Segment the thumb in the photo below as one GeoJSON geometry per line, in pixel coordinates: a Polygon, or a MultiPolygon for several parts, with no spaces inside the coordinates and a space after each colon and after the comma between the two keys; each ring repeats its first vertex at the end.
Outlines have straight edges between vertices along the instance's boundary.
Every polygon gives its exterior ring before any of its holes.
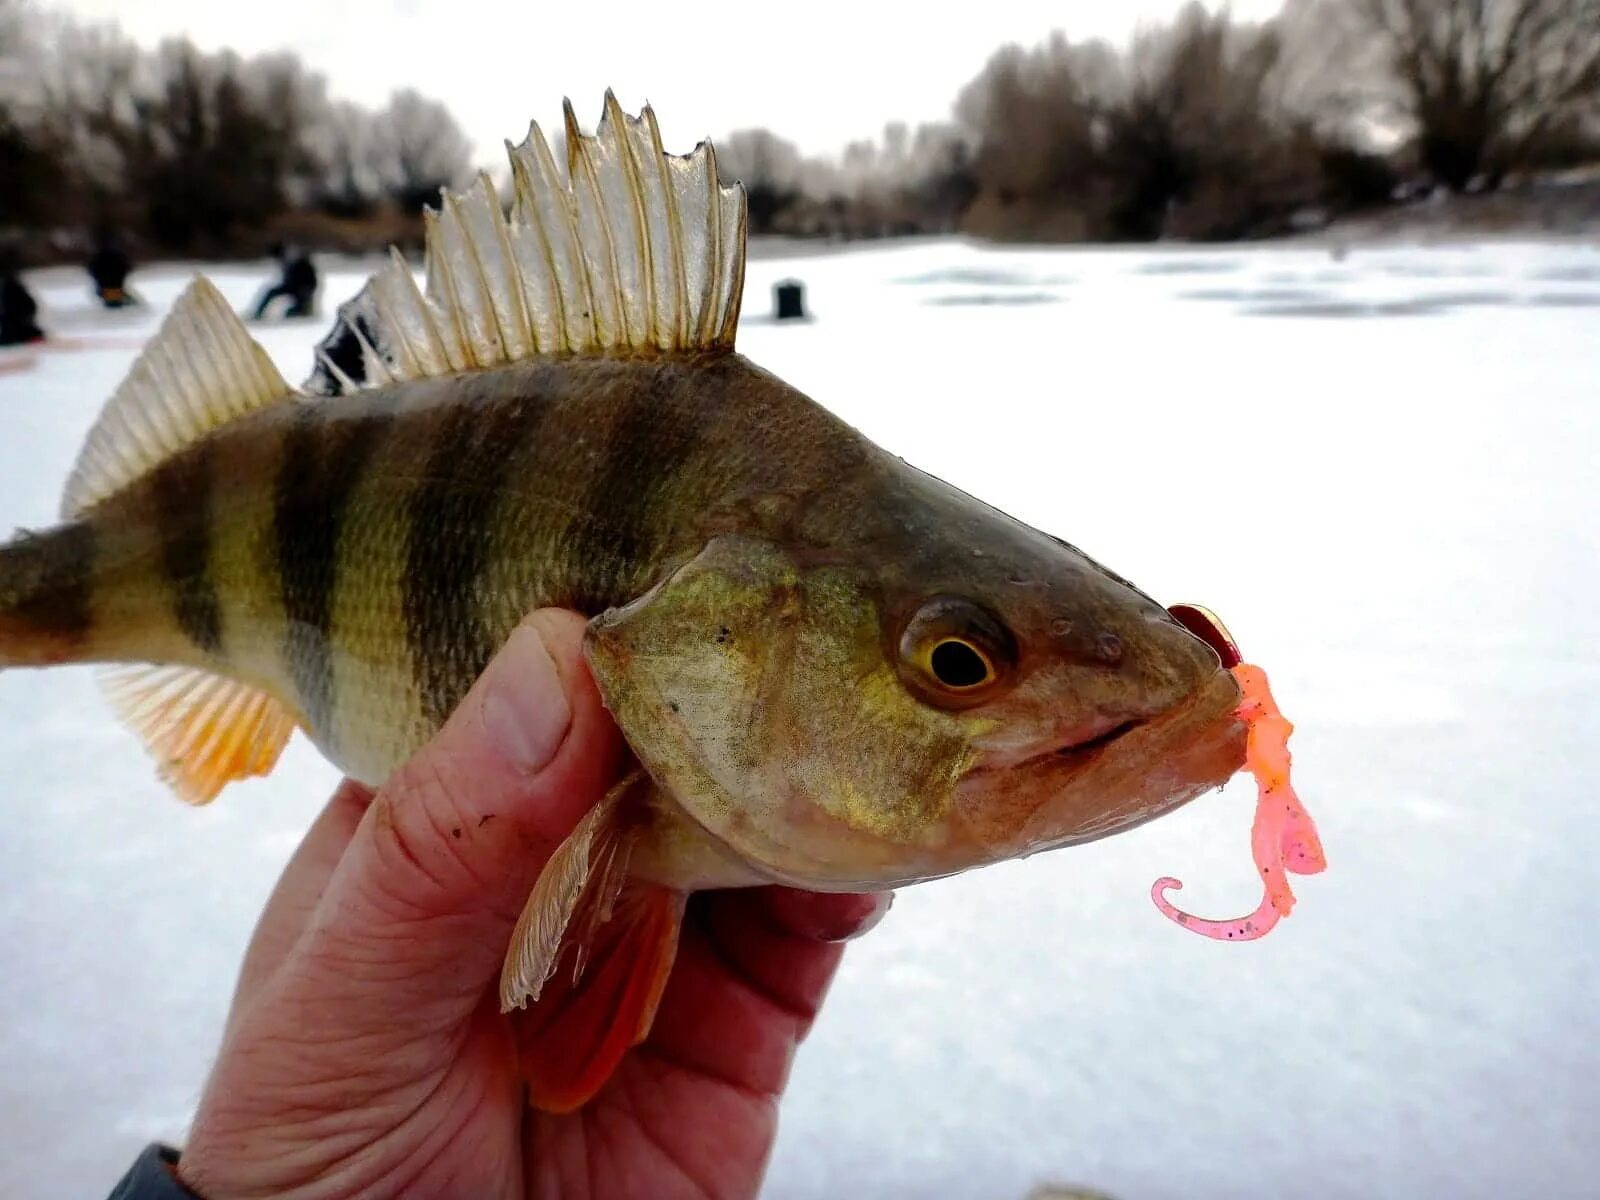
{"type": "Polygon", "coordinates": [[[520,625],[435,738],[378,791],[318,906],[298,951],[315,965],[322,1020],[336,1016],[358,1027],[377,1020],[392,1029],[399,1014],[446,1025],[467,1020],[498,973],[517,916],[549,856],[606,789],[616,772],[622,744],[581,655],[584,620],[575,613],[542,609],[520,625]]]}

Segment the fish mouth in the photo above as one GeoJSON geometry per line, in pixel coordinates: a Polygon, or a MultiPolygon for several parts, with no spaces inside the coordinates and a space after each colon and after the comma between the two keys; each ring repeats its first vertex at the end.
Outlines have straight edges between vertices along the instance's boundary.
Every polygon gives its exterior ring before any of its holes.
{"type": "Polygon", "coordinates": [[[1225,783],[1244,764],[1245,724],[1235,714],[1240,698],[1239,685],[1227,671],[1213,671],[1180,702],[1156,716],[1123,722],[1087,738],[1033,756],[1005,769],[968,773],[974,799],[968,820],[994,805],[996,813],[1009,809],[1014,815],[1001,826],[993,818],[981,821],[983,840],[999,858],[1100,839],[1150,821],[1225,783]]]}
{"type": "Polygon", "coordinates": [[[1182,702],[1162,715],[1134,724],[1108,743],[1084,757],[1067,790],[1086,794],[1105,789],[1095,813],[1067,832],[1064,842],[1089,841],[1129,829],[1170,812],[1201,794],[1223,784],[1244,765],[1246,724],[1235,715],[1240,699],[1238,683],[1228,671],[1217,670],[1182,702]]]}
{"type": "Polygon", "coordinates": [[[1010,761],[984,761],[967,773],[975,775],[1030,768],[1047,764],[1055,768],[1076,768],[1088,762],[1100,751],[1147,722],[1139,719],[1130,719],[1087,737],[1050,748],[1010,761]]]}
{"type": "Polygon", "coordinates": [[[1086,761],[1099,751],[1147,722],[1140,720],[1128,720],[1117,725],[1103,733],[1074,744],[1068,744],[1048,753],[1046,757],[1058,764],[1077,765],[1086,761]]]}

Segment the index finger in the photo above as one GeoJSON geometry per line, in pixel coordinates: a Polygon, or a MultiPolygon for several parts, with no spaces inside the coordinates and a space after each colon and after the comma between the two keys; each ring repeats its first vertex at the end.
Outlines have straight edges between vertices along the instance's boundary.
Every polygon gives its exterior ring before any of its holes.
{"type": "Polygon", "coordinates": [[[347,779],[337,788],[292,855],[273,890],[251,937],[230,1006],[228,1025],[230,1029],[265,980],[271,976],[303,932],[371,800],[372,791],[356,781],[347,779]]]}

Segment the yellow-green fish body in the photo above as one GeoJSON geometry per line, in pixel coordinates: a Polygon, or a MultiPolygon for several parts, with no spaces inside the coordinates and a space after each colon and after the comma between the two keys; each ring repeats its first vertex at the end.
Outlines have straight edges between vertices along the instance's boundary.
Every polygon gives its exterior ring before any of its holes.
{"type": "Polygon", "coordinates": [[[91,509],[79,522],[34,544],[72,554],[85,603],[51,607],[43,590],[28,603],[41,610],[40,630],[76,658],[172,662],[242,679],[282,701],[337,766],[374,785],[434,733],[523,614],[553,604],[593,614],[635,598],[720,530],[750,530],[784,518],[782,496],[803,496],[863,459],[865,447],[839,422],[736,354],[705,363],[589,359],[510,366],[483,375],[409,381],[338,397],[287,400],[232,420],[91,509]]]}

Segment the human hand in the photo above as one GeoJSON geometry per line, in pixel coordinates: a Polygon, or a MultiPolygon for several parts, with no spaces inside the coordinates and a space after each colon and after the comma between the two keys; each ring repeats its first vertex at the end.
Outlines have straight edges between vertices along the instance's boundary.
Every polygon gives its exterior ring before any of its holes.
{"type": "Polygon", "coordinates": [[[453,1196],[467,1197],[718,1198],[755,1194],[776,1132],[776,1107],[795,1048],[808,1030],[843,951],[838,941],[866,930],[888,908],[888,896],[816,895],[780,888],[702,894],[691,901],[676,962],[649,1038],[629,1053],[598,1097],[577,1112],[554,1117],[527,1107],[513,1049],[516,1014],[499,1013],[496,983],[515,921],[545,861],[617,775],[623,748],[581,657],[582,618],[546,609],[521,625],[435,740],[375,795],[347,781],[310,829],[268,902],[245,959],[218,1060],[204,1092],[177,1174],[206,1200],[240,1197],[453,1196]]]}

